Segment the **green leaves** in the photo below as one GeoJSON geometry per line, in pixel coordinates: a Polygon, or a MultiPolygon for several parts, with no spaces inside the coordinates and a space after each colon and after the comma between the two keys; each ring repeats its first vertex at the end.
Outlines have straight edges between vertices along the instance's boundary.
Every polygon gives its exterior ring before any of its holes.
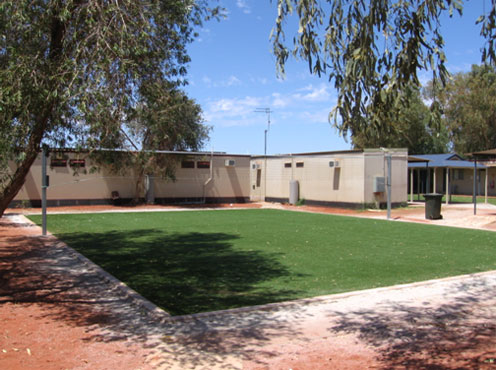
{"type": "MultiPolygon", "coordinates": [[[[53,145],[90,146],[95,148],[124,146],[123,127],[130,124],[132,113],[149,103],[149,97],[144,95],[141,89],[143,85],[156,83],[174,89],[185,83],[186,67],[189,60],[186,45],[194,39],[195,28],[207,19],[220,17],[219,8],[213,8],[208,0],[185,1],[167,0],[122,0],[109,2],[102,0],[83,1],[79,0],[56,1],[36,0],[1,0],[0,5],[0,133],[0,151],[3,165],[19,153],[26,153],[26,161],[23,165],[23,172],[35,158],[42,140],[53,145]]],[[[0,213],[7,199],[5,193],[0,200],[0,213]]],[[[18,190],[15,185],[7,197],[13,197],[18,190]]],[[[14,182],[22,185],[22,175],[14,182]]],[[[177,118],[171,125],[177,124],[177,118]]]]}
{"type": "Polygon", "coordinates": [[[441,124],[449,130],[451,140],[455,150],[461,153],[465,153],[490,149],[496,147],[496,128],[494,124],[496,117],[496,71],[493,66],[485,65],[478,66],[474,65],[470,72],[455,74],[447,83],[444,89],[438,89],[430,83],[427,90],[430,99],[435,98],[443,113],[441,124]]]}
{"type": "MultiPolygon", "coordinates": [[[[396,121],[407,101],[402,92],[411,85],[419,86],[418,73],[422,70],[432,70],[434,77],[443,83],[447,81],[449,74],[445,65],[444,41],[439,29],[439,20],[446,13],[450,16],[461,15],[463,10],[463,0],[371,0],[366,2],[359,0],[334,0],[323,3],[317,0],[278,0],[278,14],[271,38],[278,71],[284,74],[284,65],[290,53],[308,62],[311,72],[318,75],[327,74],[338,92],[337,103],[333,110],[333,122],[343,136],[373,129],[378,135],[389,132],[391,123],[396,121]],[[296,9],[299,24],[291,46],[285,43],[285,31],[291,31],[284,21],[294,16],[292,9],[296,9]]],[[[496,4],[492,4],[491,12],[477,20],[482,26],[481,34],[488,40],[482,56],[484,60],[496,61],[494,40],[496,40],[496,4]]]]}

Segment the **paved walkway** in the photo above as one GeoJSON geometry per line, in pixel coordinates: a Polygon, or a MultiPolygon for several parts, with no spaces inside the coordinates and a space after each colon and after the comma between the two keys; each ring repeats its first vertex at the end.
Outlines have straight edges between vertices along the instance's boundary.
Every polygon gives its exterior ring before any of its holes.
{"type": "MultiPolygon", "coordinates": [[[[0,368],[20,369],[246,369],[313,369],[400,368],[492,368],[496,362],[496,272],[492,272],[401,286],[363,291],[251,308],[179,317],[170,317],[102,271],[96,266],[51,236],[39,237],[40,230],[21,215],[11,215],[0,219],[0,358],[0,368]]],[[[396,220],[415,219],[422,222],[418,209],[392,214],[396,220]]],[[[494,217],[494,208],[488,208],[485,222],[479,222],[476,227],[489,229],[494,217]]],[[[451,220],[450,209],[443,209],[444,221],[451,220]]],[[[371,213],[370,217],[384,217],[384,213],[371,213]]],[[[463,217],[470,218],[466,210],[463,217]]]]}

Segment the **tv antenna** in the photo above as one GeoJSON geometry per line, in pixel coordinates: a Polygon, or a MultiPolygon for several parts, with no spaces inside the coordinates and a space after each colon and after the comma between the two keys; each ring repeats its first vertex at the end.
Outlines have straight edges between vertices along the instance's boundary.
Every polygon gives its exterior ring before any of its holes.
{"type": "Polygon", "coordinates": [[[268,107],[264,108],[256,108],[254,112],[259,113],[263,113],[267,114],[267,129],[264,130],[264,154],[266,157],[267,153],[267,134],[270,129],[270,114],[274,112],[269,108],[268,107]]]}

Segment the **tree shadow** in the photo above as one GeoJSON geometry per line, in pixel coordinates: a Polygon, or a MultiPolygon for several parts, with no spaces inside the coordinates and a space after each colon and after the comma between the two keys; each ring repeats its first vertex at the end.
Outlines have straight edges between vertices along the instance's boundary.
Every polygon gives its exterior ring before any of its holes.
{"type": "MultiPolygon", "coordinates": [[[[52,236],[45,237],[21,235],[21,229],[10,235],[2,232],[10,226],[0,221],[0,255],[0,304],[15,303],[21,306],[35,304],[42,308],[40,319],[60,320],[69,325],[84,327],[88,336],[83,340],[106,342],[128,340],[140,343],[158,356],[161,364],[192,363],[207,367],[222,365],[222,357],[242,349],[248,340],[259,343],[258,348],[262,350],[262,343],[284,333],[297,334],[285,318],[275,318],[263,311],[251,310],[244,316],[243,312],[229,311],[197,317],[178,318],[155,315],[126,296],[115,282],[107,281],[93,264],[83,260],[72,249],[52,236]],[[199,353],[192,357],[191,349],[199,353]]],[[[82,251],[88,257],[98,259],[101,265],[123,280],[132,280],[140,293],[147,292],[149,299],[162,301],[176,313],[223,308],[230,305],[236,307],[285,300],[298,292],[261,287],[256,285],[291,273],[277,261],[277,256],[268,253],[234,250],[232,245],[235,235],[216,233],[167,234],[159,230],[150,230],[114,232],[103,234],[63,234],[64,240],[82,251]]],[[[249,351],[242,356],[251,356],[249,351]]]]}
{"type": "Polygon", "coordinates": [[[353,312],[339,313],[340,318],[331,331],[335,333],[349,333],[357,335],[360,339],[377,349],[381,354],[381,361],[386,369],[408,368],[415,369],[466,369],[491,367],[496,359],[496,314],[494,307],[496,302],[490,289],[482,283],[460,284],[457,293],[462,293],[447,303],[438,305],[424,302],[415,305],[387,302],[377,310],[357,310],[353,312]]]}
{"type": "Polygon", "coordinates": [[[59,235],[66,243],[144,296],[173,315],[179,315],[261,304],[285,300],[295,295],[295,291],[260,288],[258,284],[279,277],[289,275],[289,271],[277,260],[277,255],[265,252],[236,250],[231,243],[237,236],[224,233],[205,233],[197,232],[177,234],[169,234],[159,229],[116,231],[101,233],[73,233],[59,235]]]}

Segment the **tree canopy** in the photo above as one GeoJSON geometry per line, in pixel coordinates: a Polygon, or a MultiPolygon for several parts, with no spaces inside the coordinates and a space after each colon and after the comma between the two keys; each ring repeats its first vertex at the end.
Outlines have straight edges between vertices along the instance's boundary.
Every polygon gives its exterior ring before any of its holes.
{"type": "MultiPolygon", "coordinates": [[[[403,93],[411,84],[419,86],[418,74],[420,70],[431,70],[436,81],[441,84],[446,83],[449,74],[446,68],[446,58],[443,50],[444,42],[439,26],[441,17],[445,15],[462,14],[464,0],[329,0],[325,2],[317,0],[277,0],[278,14],[272,36],[273,50],[279,72],[283,74],[286,61],[291,56],[307,61],[311,74],[328,75],[338,93],[337,103],[329,116],[344,137],[365,132],[378,137],[390,131],[391,122],[396,122],[403,106],[408,103],[403,93]],[[298,30],[290,30],[291,18],[295,13],[298,20],[298,30]],[[294,35],[291,42],[286,42],[286,34],[294,35]]],[[[481,34],[486,40],[482,53],[482,61],[495,62],[496,2],[490,0],[487,13],[482,15],[477,21],[481,28],[481,34]]],[[[430,110],[439,116],[439,108],[435,100],[430,110]]]]}
{"type": "Polygon", "coordinates": [[[174,170],[179,157],[172,155],[165,155],[162,151],[172,151],[199,150],[208,137],[209,128],[203,124],[202,111],[201,107],[181,91],[157,84],[153,84],[148,91],[142,91],[143,95],[146,99],[143,104],[134,110],[134,116],[130,117],[126,131],[122,130],[118,138],[113,137],[104,146],[109,149],[119,149],[126,147],[132,149],[127,152],[107,150],[96,151],[91,154],[93,162],[104,166],[112,172],[119,173],[133,169],[136,176],[136,184],[135,201],[138,201],[144,197],[143,180],[145,175],[152,175],[174,180],[175,176],[174,170]]]}
{"type": "MultiPolygon", "coordinates": [[[[194,28],[207,19],[218,14],[219,8],[210,8],[207,0],[121,0],[115,1],[93,0],[3,0],[0,4],[0,124],[1,180],[0,216],[22,186],[24,178],[39,151],[42,140],[59,146],[70,145],[74,147],[84,145],[95,148],[123,142],[124,133],[140,122],[145,125],[151,121],[150,110],[163,111],[169,103],[165,98],[152,93],[154,88],[167,91],[169,96],[178,96],[177,90],[183,82],[189,57],[185,46],[195,38],[194,28]],[[14,172],[7,170],[7,160],[14,160],[17,166],[14,172]]],[[[195,147],[205,138],[201,126],[199,135],[181,133],[181,127],[172,127],[179,121],[175,119],[170,129],[169,141],[178,139],[182,148],[195,147]]]]}
{"type": "Polygon", "coordinates": [[[368,133],[367,129],[356,132],[351,138],[354,148],[386,147],[399,148],[408,148],[409,154],[428,154],[443,153],[447,151],[449,142],[448,129],[443,125],[437,125],[432,123],[432,116],[429,109],[422,99],[421,92],[418,88],[412,86],[403,91],[403,100],[407,101],[406,105],[400,109],[395,120],[390,123],[388,132],[383,132],[380,136],[368,133]]]}
{"type": "Polygon", "coordinates": [[[442,125],[448,129],[454,149],[458,152],[465,153],[496,148],[496,68],[488,65],[473,65],[470,72],[463,72],[455,74],[446,85],[444,89],[434,89],[431,82],[426,89],[428,97],[437,99],[442,109],[442,125]]]}

